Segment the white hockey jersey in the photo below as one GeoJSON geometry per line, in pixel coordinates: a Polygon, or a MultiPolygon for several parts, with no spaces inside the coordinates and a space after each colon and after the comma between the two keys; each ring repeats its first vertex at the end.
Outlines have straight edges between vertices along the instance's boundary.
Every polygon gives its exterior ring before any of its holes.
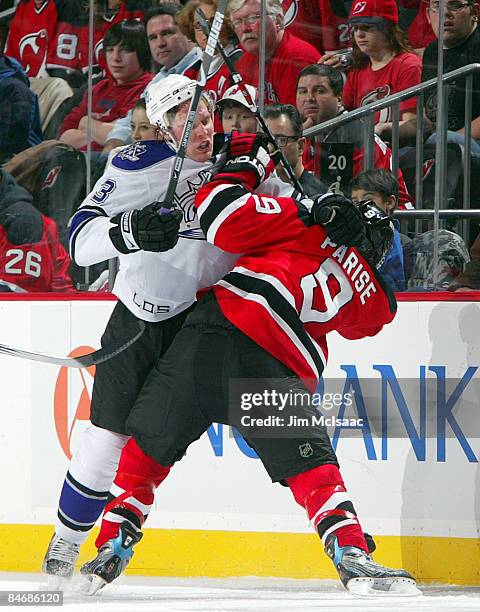
{"type": "MultiPolygon", "coordinates": [[[[73,217],[70,224],[70,254],[78,265],[87,266],[118,256],[120,264],[113,292],[135,316],[146,321],[155,322],[174,316],[187,308],[195,301],[197,290],[211,286],[231,270],[238,256],[227,253],[207,242],[200,227],[193,201],[196,191],[211,178],[212,170],[222,160],[218,157],[208,162],[198,162],[185,158],[175,197],[176,204],[183,212],[178,244],[169,251],[158,253],[140,251],[126,255],[119,253],[110,240],[109,231],[113,225],[109,218],[130,209],[141,209],[155,201],[163,201],[175,156],[173,149],[164,142],[145,141],[124,147],[108,163],[104,173],[73,217]]],[[[273,176],[259,186],[257,192],[273,195],[290,195],[292,187],[273,176]]]]}

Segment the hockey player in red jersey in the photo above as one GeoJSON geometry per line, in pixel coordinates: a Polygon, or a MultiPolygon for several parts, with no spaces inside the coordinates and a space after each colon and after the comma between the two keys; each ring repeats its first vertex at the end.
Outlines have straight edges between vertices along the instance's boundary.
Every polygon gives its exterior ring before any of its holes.
{"type": "MultiPolygon", "coordinates": [[[[375,272],[392,240],[392,225],[384,213],[367,203],[362,211],[347,199],[331,194],[299,203],[292,198],[269,197],[252,193],[273,167],[263,134],[239,134],[231,140],[225,166],[196,194],[195,205],[208,242],[232,253],[243,252],[232,271],[216,284],[186,320],[166,355],[156,362],[127,420],[127,430],[134,438],[125,447],[114,487],[120,497],[108,505],[97,544],[100,553],[81,570],[91,578],[93,591],[118,576],[132,557],[132,546],[140,539],[145,510],[153,503],[153,490],[165,479],[172,464],[181,459],[190,444],[199,438],[213,421],[236,426],[258,454],[272,481],[287,484],[315,527],[344,584],[351,592],[417,594],[414,580],[406,571],[387,568],[373,562],[359,520],[342,478],[338,462],[324,427],[314,425],[295,431],[280,422],[275,432],[261,424],[251,426],[244,422],[237,395],[229,395],[229,384],[236,379],[246,380],[269,393],[313,393],[327,361],[327,332],[334,330],[350,340],[374,335],[395,317],[396,302],[375,272]]],[[[291,414],[313,423],[314,406],[294,406],[291,414]]],[[[267,412],[251,412],[252,419],[267,412]]]]}

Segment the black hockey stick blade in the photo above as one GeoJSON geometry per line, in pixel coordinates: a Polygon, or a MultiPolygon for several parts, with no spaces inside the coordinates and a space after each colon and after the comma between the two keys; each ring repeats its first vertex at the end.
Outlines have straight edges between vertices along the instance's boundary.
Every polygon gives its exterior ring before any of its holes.
{"type": "Polygon", "coordinates": [[[75,368],[85,368],[99,364],[119,354],[129,347],[141,337],[145,330],[145,323],[141,320],[137,320],[138,327],[135,335],[118,348],[112,349],[108,347],[103,347],[97,350],[87,354],[73,358],[65,358],[52,356],[16,348],[5,345],[0,343],[0,354],[61,366],[75,368]]]}
{"type": "MultiPolygon", "coordinates": [[[[301,195],[305,197],[304,191],[290,164],[284,155],[281,149],[278,145],[265,120],[258,109],[254,110],[255,104],[241,76],[236,69],[230,57],[229,57],[220,41],[217,42],[218,49],[231,76],[234,83],[238,86],[251,110],[254,114],[259,122],[264,132],[275,146],[276,150],[275,152],[282,164],[291,182],[295,188],[301,195]]],[[[205,37],[210,35],[210,25],[202,9],[198,7],[195,12],[199,20],[199,24],[205,37]]]]}
{"type": "Polygon", "coordinates": [[[222,27],[228,0],[219,0],[207,41],[202,57],[200,69],[200,73],[192,100],[180,143],[178,149],[167,189],[165,197],[165,203],[170,206],[173,200],[186,154],[186,151],[194,124],[203,91],[211,63],[213,59],[222,27]]]}

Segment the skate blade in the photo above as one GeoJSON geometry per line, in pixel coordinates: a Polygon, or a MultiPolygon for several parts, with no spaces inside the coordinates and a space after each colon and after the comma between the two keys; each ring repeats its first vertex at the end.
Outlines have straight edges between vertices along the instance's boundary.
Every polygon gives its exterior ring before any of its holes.
{"type": "Polygon", "coordinates": [[[104,579],[96,575],[89,576],[90,579],[89,588],[86,593],[90,596],[97,594],[100,590],[104,588],[107,583],[104,579]]]}
{"type": "Polygon", "coordinates": [[[65,591],[69,589],[72,578],[63,576],[51,574],[46,574],[46,579],[45,583],[41,585],[40,590],[45,591],[65,591]]]}
{"type": "Polygon", "coordinates": [[[422,596],[421,591],[417,588],[415,580],[406,577],[386,578],[361,577],[349,580],[346,587],[349,592],[357,596],[400,596],[405,597],[422,596]]]}

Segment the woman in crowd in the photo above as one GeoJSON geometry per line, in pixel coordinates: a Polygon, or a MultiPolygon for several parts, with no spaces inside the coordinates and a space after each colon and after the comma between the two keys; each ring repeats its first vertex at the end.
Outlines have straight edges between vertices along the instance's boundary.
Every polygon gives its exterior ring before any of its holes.
{"type": "MultiPolygon", "coordinates": [[[[352,4],[349,19],[353,34],[353,66],[348,75],[343,92],[343,101],[346,109],[351,110],[378,100],[420,83],[422,66],[420,57],[413,52],[405,35],[398,25],[398,9],[395,0],[357,0],[352,4]]],[[[392,109],[386,108],[377,113],[375,119],[375,132],[381,136],[384,132],[392,130],[392,109]]],[[[416,117],[416,97],[400,103],[400,124],[416,117]]]]}

